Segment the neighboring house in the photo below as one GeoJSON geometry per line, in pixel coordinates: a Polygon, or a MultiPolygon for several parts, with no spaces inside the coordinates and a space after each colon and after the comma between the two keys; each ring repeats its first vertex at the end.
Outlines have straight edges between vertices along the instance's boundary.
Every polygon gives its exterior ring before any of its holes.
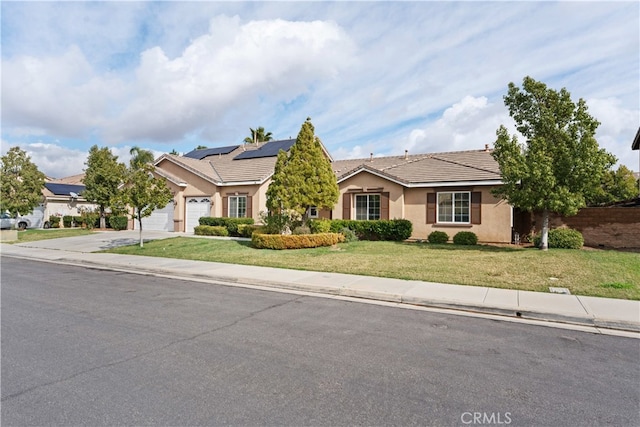
{"type": "MultiPolygon", "coordinates": [[[[432,230],[446,231],[451,237],[459,231],[473,231],[482,242],[511,242],[513,211],[510,205],[491,194],[491,189],[502,183],[498,167],[487,146],[485,150],[370,158],[366,159],[331,161],[338,183],[341,197],[332,211],[310,210],[310,217],[341,219],[409,219],[413,224],[413,238],[425,239],[432,230]]],[[[174,194],[174,203],[153,213],[148,225],[143,224],[143,228],[192,232],[201,216],[226,217],[252,217],[258,222],[260,212],[266,210],[266,192],[271,180],[279,149],[288,151],[296,140],[289,140],[266,142],[258,146],[239,145],[191,151],[183,156],[164,154],[155,161],[156,175],[165,179],[174,194]]]]}
{"type": "Polygon", "coordinates": [[[260,212],[266,210],[266,192],[273,173],[277,155],[280,150],[288,151],[295,142],[294,138],[251,145],[237,145],[197,150],[188,153],[183,156],[164,154],[155,161],[156,175],[165,179],[174,196],[174,203],[170,203],[165,209],[157,210],[147,221],[147,225],[143,224],[143,229],[163,229],[171,231],[180,231],[193,232],[195,226],[199,225],[198,219],[203,216],[224,217],[250,217],[258,221],[260,212]]]}
{"type": "Polygon", "coordinates": [[[340,198],[331,216],[335,219],[371,220],[380,219],[409,219],[413,225],[412,238],[425,239],[433,231],[444,231],[452,238],[458,231],[473,231],[481,242],[512,242],[512,207],[505,201],[492,195],[491,189],[502,184],[498,165],[491,155],[491,151],[486,146],[485,150],[411,155],[384,157],[371,157],[367,159],[334,161],[333,167],[337,177],[340,191],[340,198]]]}
{"type": "Polygon", "coordinates": [[[42,192],[43,196],[43,203],[38,207],[31,214],[36,220],[32,226],[35,228],[40,228],[45,226],[51,216],[57,216],[61,217],[66,215],[75,216],[79,216],[83,210],[93,210],[97,208],[95,204],[86,201],[82,196],[85,187],[82,181],[84,178],[84,174],[80,174],[59,179],[47,178],[42,192]]]}

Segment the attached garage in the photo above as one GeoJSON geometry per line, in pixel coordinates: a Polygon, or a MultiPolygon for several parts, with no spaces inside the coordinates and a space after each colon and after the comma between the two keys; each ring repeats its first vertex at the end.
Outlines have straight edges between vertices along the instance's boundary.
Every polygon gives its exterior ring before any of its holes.
{"type": "Polygon", "coordinates": [[[199,218],[201,217],[210,216],[211,204],[210,199],[205,197],[188,197],[186,203],[186,213],[185,232],[192,233],[195,227],[199,225],[199,218]]]}
{"type": "MultiPolygon", "coordinates": [[[[174,207],[173,203],[170,203],[162,209],[157,209],[149,216],[142,219],[142,229],[150,231],[174,231],[174,207]]],[[[136,219],[134,222],[134,229],[138,229],[138,223],[136,219]]]]}

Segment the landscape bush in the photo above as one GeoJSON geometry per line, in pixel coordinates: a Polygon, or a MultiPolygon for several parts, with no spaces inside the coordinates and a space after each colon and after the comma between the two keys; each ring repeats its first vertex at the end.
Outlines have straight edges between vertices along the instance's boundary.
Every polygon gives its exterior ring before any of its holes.
{"type": "Polygon", "coordinates": [[[257,231],[260,232],[265,228],[262,226],[257,225],[253,224],[241,224],[239,225],[238,226],[238,233],[240,237],[251,238],[253,233],[257,231]]]}
{"type": "Polygon", "coordinates": [[[478,239],[476,234],[472,232],[468,231],[462,231],[455,234],[453,238],[453,243],[457,245],[477,245],[478,239]]]}
{"type": "Polygon", "coordinates": [[[446,232],[440,231],[434,231],[429,234],[429,235],[427,239],[429,243],[436,244],[445,244],[448,242],[449,238],[448,234],[446,232]]]}
{"type": "Polygon", "coordinates": [[[211,236],[229,236],[229,232],[225,226],[218,226],[201,225],[194,227],[194,235],[211,236]]]}
{"type": "Polygon", "coordinates": [[[340,234],[342,234],[344,238],[344,243],[348,243],[360,240],[358,238],[358,237],[355,232],[348,228],[345,227],[340,230],[340,234]]]}
{"type": "Polygon", "coordinates": [[[109,224],[113,230],[124,230],[127,228],[128,222],[128,218],[125,216],[121,216],[111,215],[109,218],[109,224]]]}
{"type": "Polygon", "coordinates": [[[305,234],[299,235],[265,234],[255,233],[252,236],[252,246],[259,249],[272,249],[277,250],[311,248],[326,246],[331,246],[344,241],[344,237],[338,233],[305,234]]]}
{"type": "Polygon", "coordinates": [[[400,241],[408,239],[411,235],[412,231],[412,224],[409,220],[401,219],[395,219],[391,220],[330,220],[330,232],[339,233],[343,228],[347,228],[353,231],[360,240],[373,240],[400,241]]]}
{"type": "Polygon", "coordinates": [[[64,215],[62,218],[63,227],[66,228],[70,228],[72,227],[73,217],[74,216],[68,215],[64,215]]]}
{"type": "Polygon", "coordinates": [[[57,216],[53,216],[49,218],[50,227],[53,228],[60,228],[60,222],[61,218],[57,216]]]}
{"type": "Polygon", "coordinates": [[[292,234],[297,235],[308,234],[312,234],[310,227],[302,225],[301,225],[292,230],[292,234]]]}
{"type": "Polygon", "coordinates": [[[322,219],[318,219],[320,220],[313,219],[308,222],[310,228],[312,233],[316,234],[319,233],[327,233],[331,231],[331,222],[330,220],[322,219]]]}
{"type": "Polygon", "coordinates": [[[239,230],[240,225],[253,225],[254,223],[253,218],[242,218],[220,217],[203,217],[199,218],[199,225],[216,226],[221,226],[226,228],[229,236],[241,237],[239,230]]]}
{"type": "MultiPolygon", "coordinates": [[[[548,238],[548,247],[551,248],[574,249],[580,249],[584,244],[584,240],[582,235],[578,230],[566,228],[549,229],[548,238]]],[[[539,247],[541,242],[541,234],[539,233],[533,237],[533,243],[535,247],[539,247]]]]}

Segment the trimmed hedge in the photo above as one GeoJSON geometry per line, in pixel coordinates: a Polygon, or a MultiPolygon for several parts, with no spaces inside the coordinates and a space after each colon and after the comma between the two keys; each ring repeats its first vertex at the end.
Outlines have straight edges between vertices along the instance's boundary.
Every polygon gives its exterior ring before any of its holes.
{"type": "Polygon", "coordinates": [[[254,218],[241,218],[219,217],[202,217],[198,219],[200,225],[215,226],[221,226],[226,228],[229,236],[240,237],[241,235],[239,229],[240,225],[254,225],[254,218]]]}
{"type": "Polygon", "coordinates": [[[477,245],[478,239],[476,234],[472,232],[468,231],[463,231],[456,233],[453,238],[453,243],[457,245],[477,245]]]}
{"type": "MultiPolygon", "coordinates": [[[[582,234],[578,231],[574,229],[565,228],[549,229],[548,238],[548,248],[579,249],[584,245],[584,240],[582,234]]],[[[540,247],[541,239],[541,233],[537,233],[532,240],[535,247],[540,247]]]]}
{"type": "Polygon", "coordinates": [[[343,234],[335,233],[307,234],[299,235],[264,234],[258,233],[253,233],[252,238],[252,245],[258,249],[274,249],[276,250],[291,249],[312,248],[324,246],[330,246],[342,242],[344,238],[343,234]]]}
{"type": "Polygon", "coordinates": [[[406,240],[411,236],[412,230],[412,224],[409,220],[401,219],[396,219],[392,220],[330,220],[330,231],[334,233],[340,233],[343,228],[347,228],[353,231],[360,240],[375,240],[398,241],[406,240]]]}
{"type": "Polygon", "coordinates": [[[449,238],[448,234],[446,232],[442,231],[434,231],[429,234],[429,235],[427,239],[429,243],[434,244],[445,244],[448,242],[449,238]]]}
{"type": "Polygon", "coordinates": [[[125,216],[119,216],[111,215],[109,218],[108,222],[112,229],[117,230],[123,230],[127,229],[128,222],[128,218],[125,216]]]}
{"type": "Polygon", "coordinates": [[[229,234],[227,228],[222,226],[216,226],[202,225],[194,227],[194,235],[211,236],[228,236],[229,234]]]}

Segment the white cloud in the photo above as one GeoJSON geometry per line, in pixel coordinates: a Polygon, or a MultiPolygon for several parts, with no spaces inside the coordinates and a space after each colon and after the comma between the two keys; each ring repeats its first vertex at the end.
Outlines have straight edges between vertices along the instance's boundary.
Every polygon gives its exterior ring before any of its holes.
{"type": "Polygon", "coordinates": [[[38,168],[42,172],[49,177],[56,178],[60,178],[77,174],[82,173],[84,165],[88,153],[83,150],[72,149],[56,144],[38,142],[32,143],[24,143],[18,144],[3,140],[2,143],[2,154],[4,155],[11,147],[18,146],[27,153],[31,160],[38,168]]]}

